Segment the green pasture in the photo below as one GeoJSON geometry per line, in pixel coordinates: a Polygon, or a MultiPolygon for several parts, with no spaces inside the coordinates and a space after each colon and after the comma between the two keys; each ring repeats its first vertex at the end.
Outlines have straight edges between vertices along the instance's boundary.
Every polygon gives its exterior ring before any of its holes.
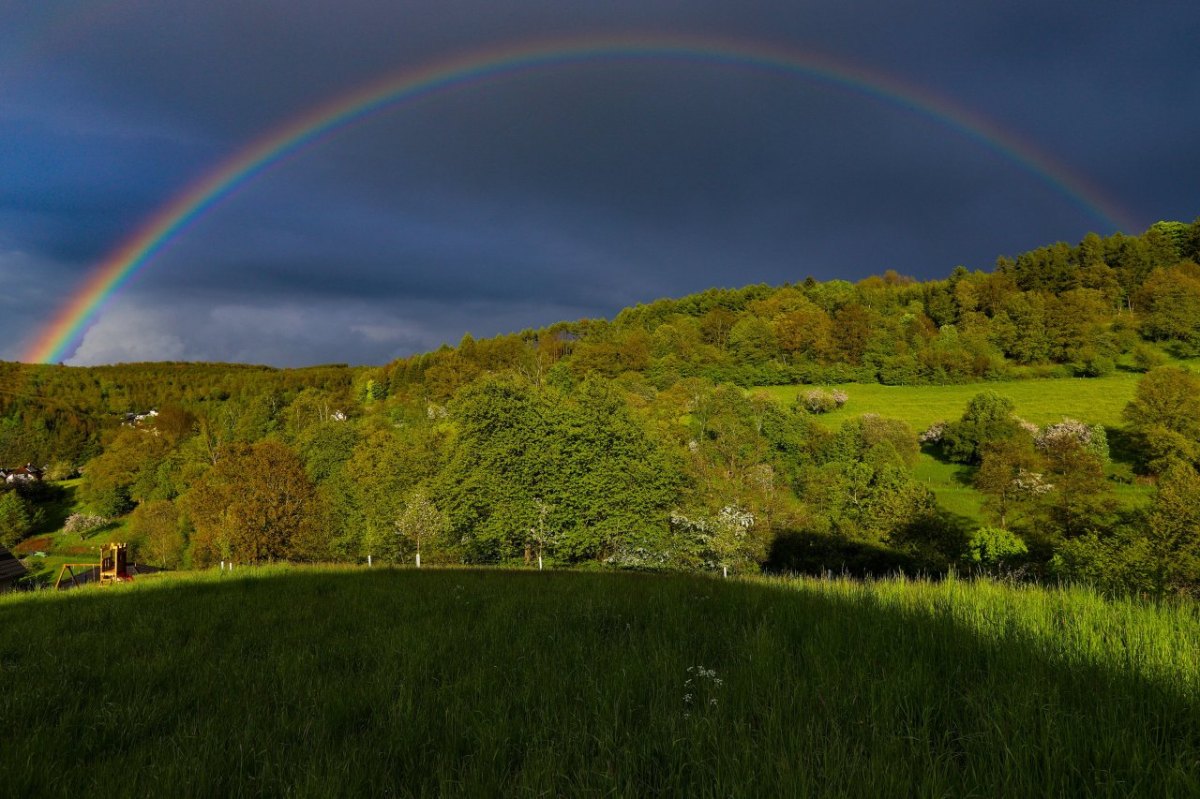
{"type": "MultiPolygon", "coordinates": [[[[1040,425],[1058,422],[1067,417],[1093,424],[1101,424],[1111,431],[1123,427],[1121,412],[1133,396],[1141,373],[1119,372],[1104,377],[1032,379],[938,386],[888,386],[875,383],[852,383],[833,386],[776,386],[756,388],[784,405],[790,404],[797,395],[815,388],[839,389],[850,397],[841,409],[813,417],[818,423],[833,430],[847,420],[866,413],[873,413],[906,421],[918,434],[937,421],[951,421],[960,417],[971,398],[982,391],[994,391],[1013,400],[1018,417],[1040,425]]],[[[941,506],[951,512],[978,522],[984,521],[980,508],[984,496],[970,486],[970,472],[957,464],[945,463],[922,451],[914,473],[934,491],[941,506]]],[[[1119,500],[1129,508],[1148,502],[1151,489],[1145,485],[1114,483],[1114,490],[1119,500]]],[[[1129,471],[1118,463],[1111,472],[1129,471]]]]}
{"type": "MultiPolygon", "coordinates": [[[[1129,372],[1118,372],[1106,377],[1035,379],[937,386],[888,386],[875,383],[854,383],[822,387],[840,389],[850,396],[844,408],[816,417],[820,423],[836,429],[845,420],[864,413],[874,413],[904,420],[919,433],[936,421],[949,421],[960,417],[968,401],[978,393],[990,390],[1013,399],[1017,416],[1040,425],[1058,422],[1067,417],[1110,427],[1122,426],[1121,412],[1132,397],[1141,374],[1129,372]]],[[[789,404],[798,394],[818,387],[798,385],[766,387],[754,390],[766,392],[779,401],[789,404]]]]}
{"type": "Polygon", "coordinates": [[[940,583],[746,579],[602,573],[283,568],[141,579],[130,585],[0,597],[0,771],[4,794],[15,796],[769,796],[1194,796],[1200,792],[1200,621],[1195,605],[1156,606],[1089,593],[948,580],[940,583]]]}

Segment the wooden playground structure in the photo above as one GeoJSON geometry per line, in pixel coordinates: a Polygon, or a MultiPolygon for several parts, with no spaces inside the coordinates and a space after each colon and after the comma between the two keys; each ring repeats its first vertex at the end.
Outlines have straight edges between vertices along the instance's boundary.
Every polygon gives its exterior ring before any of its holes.
{"type": "Polygon", "coordinates": [[[136,571],[136,565],[132,569],[128,561],[128,549],[126,543],[107,543],[100,546],[100,564],[90,563],[80,563],[64,564],[61,568],[55,586],[56,590],[71,586],[78,587],[83,584],[97,582],[102,585],[132,580],[136,571]],[[63,581],[68,578],[67,587],[63,581]]]}

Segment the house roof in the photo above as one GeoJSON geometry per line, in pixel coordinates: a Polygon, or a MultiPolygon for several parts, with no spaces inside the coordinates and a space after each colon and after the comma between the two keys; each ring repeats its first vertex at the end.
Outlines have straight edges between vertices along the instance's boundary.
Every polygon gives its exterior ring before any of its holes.
{"type": "Polygon", "coordinates": [[[28,572],[18,559],[6,548],[0,544],[0,580],[5,580],[22,577],[28,572]]]}

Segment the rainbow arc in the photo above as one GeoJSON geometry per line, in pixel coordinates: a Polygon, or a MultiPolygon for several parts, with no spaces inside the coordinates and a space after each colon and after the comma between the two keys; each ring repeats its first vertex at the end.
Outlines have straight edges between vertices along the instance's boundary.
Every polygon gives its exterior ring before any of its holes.
{"type": "Polygon", "coordinates": [[[760,43],[703,37],[626,36],[534,42],[484,50],[391,74],[308,110],[247,145],[157,209],[138,230],[94,268],[27,349],[23,361],[49,363],[65,360],[109,301],[161,251],[204,214],[243,185],[284,160],[294,157],[347,127],[422,96],[531,72],[589,63],[621,61],[691,61],[787,74],[830,84],[898,106],[933,119],[1020,165],[1111,229],[1133,230],[1129,215],[1105,197],[1102,192],[1029,143],[976,114],[903,81],[811,53],[795,52],[760,43]]]}

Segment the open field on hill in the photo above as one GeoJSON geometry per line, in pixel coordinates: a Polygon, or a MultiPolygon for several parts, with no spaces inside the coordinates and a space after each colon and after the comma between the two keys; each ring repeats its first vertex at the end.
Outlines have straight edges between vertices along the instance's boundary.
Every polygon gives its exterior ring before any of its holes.
{"type": "MultiPolygon", "coordinates": [[[[1017,416],[1039,425],[1059,422],[1065,417],[1102,425],[1111,430],[1122,427],[1121,411],[1133,396],[1141,373],[1118,372],[1104,377],[1033,379],[937,386],[888,386],[875,383],[853,383],[834,386],[778,386],[758,388],[786,406],[800,393],[817,388],[838,389],[847,393],[851,399],[841,409],[814,417],[819,424],[834,429],[850,418],[866,413],[873,413],[903,420],[919,433],[937,421],[950,421],[960,417],[970,399],[978,393],[990,390],[1013,399],[1017,416]]],[[[935,492],[942,507],[954,513],[982,522],[980,505],[984,497],[969,484],[969,471],[958,465],[944,463],[923,451],[914,472],[935,492]]],[[[1119,499],[1129,507],[1145,504],[1151,494],[1148,486],[1116,482],[1113,487],[1119,499]]]]}
{"type": "MultiPolygon", "coordinates": [[[[1015,402],[1017,415],[1039,425],[1061,421],[1064,416],[1113,427],[1122,425],[1121,411],[1132,397],[1141,373],[1118,372],[1104,377],[1035,379],[949,385],[889,386],[876,383],[854,383],[824,387],[843,390],[851,397],[843,408],[817,417],[818,421],[832,428],[857,415],[870,412],[904,420],[919,432],[938,420],[952,420],[960,417],[968,401],[978,393],[990,390],[1011,398],[1015,402]]],[[[815,387],[799,385],[757,388],[788,404],[796,395],[815,387]]]]}
{"type": "Polygon", "coordinates": [[[722,581],[691,576],[439,570],[249,569],[233,576],[216,572],[150,579],[111,588],[0,597],[1,772],[12,795],[286,795],[1071,796],[1184,796],[1200,792],[1200,617],[1194,605],[1171,607],[1100,599],[1095,594],[961,582],[722,581]]]}

